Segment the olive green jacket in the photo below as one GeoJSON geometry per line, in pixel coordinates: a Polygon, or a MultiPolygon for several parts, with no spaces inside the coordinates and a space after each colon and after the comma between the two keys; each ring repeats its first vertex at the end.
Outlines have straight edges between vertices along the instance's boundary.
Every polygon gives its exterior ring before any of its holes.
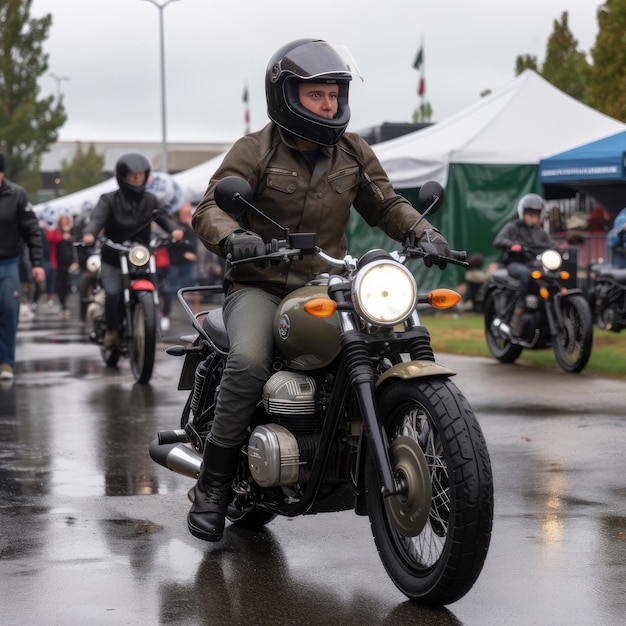
{"type": "MultiPolygon", "coordinates": [[[[212,178],[203,199],[194,213],[193,226],[204,246],[224,257],[220,243],[235,230],[243,228],[256,232],[265,241],[284,238],[283,232],[251,210],[236,218],[219,209],[214,199],[214,187],[224,177],[234,175],[246,179],[254,190],[253,205],[291,232],[316,232],[316,243],[325,253],[342,259],[348,251],[345,233],[352,205],[370,226],[378,226],[392,238],[400,242],[420,216],[406,199],[395,193],[383,168],[369,145],[357,134],[345,133],[334,148],[321,147],[313,169],[304,154],[296,149],[274,124],[270,123],[260,131],[244,136],[235,143],[212,178]]],[[[305,256],[303,260],[296,259],[289,262],[259,267],[253,264],[243,264],[228,270],[225,279],[226,291],[246,285],[254,285],[281,296],[301,286],[320,273],[335,271],[317,256],[305,256]]],[[[418,234],[432,226],[424,219],[417,228],[418,234]]]]}

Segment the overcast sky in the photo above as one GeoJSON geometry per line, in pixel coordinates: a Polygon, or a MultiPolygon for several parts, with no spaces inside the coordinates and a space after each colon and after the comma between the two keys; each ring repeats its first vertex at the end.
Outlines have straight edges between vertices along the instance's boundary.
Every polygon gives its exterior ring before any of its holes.
{"type": "Polygon", "coordinates": [[[258,130],[267,123],[264,89],[265,68],[270,57],[282,44],[300,37],[315,37],[345,44],[354,56],[365,80],[351,85],[351,130],[357,131],[385,122],[409,122],[418,103],[417,86],[420,74],[412,66],[423,37],[426,96],[433,109],[433,121],[440,121],[477,102],[483,89],[499,90],[514,80],[515,58],[526,53],[544,60],[548,37],[564,11],[568,11],[570,28],[582,51],[589,53],[596,40],[598,0],[402,0],[318,0],[307,3],[290,0],[174,0],[162,12],[148,0],[32,0],[31,15],[36,18],[51,12],[54,20],[44,49],[49,55],[49,72],[67,80],[56,80],[47,74],[40,79],[41,95],[56,94],[60,88],[69,119],[59,132],[61,141],[161,141],[159,14],[163,14],[167,97],[167,134],[169,141],[232,142],[244,132],[243,88],[248,85],[251,130],[258,130]]]}

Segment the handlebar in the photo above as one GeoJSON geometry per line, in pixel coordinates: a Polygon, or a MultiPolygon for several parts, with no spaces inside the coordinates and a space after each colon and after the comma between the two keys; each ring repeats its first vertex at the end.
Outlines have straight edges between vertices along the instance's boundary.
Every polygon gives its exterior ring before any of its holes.
{"type": "MultiPolygon", "coordinates": [[[[79,241],[73,242],[73,246],[90,248],[98,245],[107,247],[114,250],[122,252],[128,251],[134,245],[146,245],[140,242],[128,241],[120,243],[114,241],[104,236],[96,238],[93,243],[89,244],[79,241]]],[[[166,235],[160,235],[152,238],[148,247],[154,249],[173,243],[172,236],[168,234],[166,235]]],[[[182,240],[175,243],[181,243],[187,240],[182,240]]]]}
{"type": "MultiPolygon", "coordinates": [[[[356,268],[356,259],[348,255],[342,259],[335,258],[322,251],[319,247],[315,246],[307,249],[290,247],[290,242],[286,240],[274,240],[265,244],[267,252],[263,255],[236,260],[227,257],[227,261],[234,267],[242,264],[253,263],[261,264],[266,263],[277,263],[294,258],[301,258],[306,255],[314,254],[321,257],[325,262],[334,267],[350,270],[356,268]]],[[[418,244],[405,247],[400,255],[409,258],[421,258],[429,265],[434,264],[438,265],[449,264],[468,267],[467,252],[450,250],[450,256],[443,256],[430,252],[418,244]]]]}

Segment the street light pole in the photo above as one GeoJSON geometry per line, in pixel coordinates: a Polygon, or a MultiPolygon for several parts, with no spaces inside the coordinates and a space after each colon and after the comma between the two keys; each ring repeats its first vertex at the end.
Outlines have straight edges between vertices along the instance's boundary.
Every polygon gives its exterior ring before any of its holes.
{"type": "Polygon", "coordinates": [[[57,75],[53,73],[49,73],[49,76],[55,80],[57,84],[57,100],[60,100],[61,96],[61,82],[64,81],[70,81],[69,77],[63,76],[57,76],[57,75]]]}
{"type": "Polygon", "coordinates": [[[163,11],[167,5],[178,0],[167,0],[162,4],[157,3],[156,0],[144,0],[151,3],[159,9],[159,30],[160,52],[161,105],[162,146],[162,157],[161,170],[166,173],[169,171],[168,164],[167,130],[166,115],[166,97],[165,74],[164,32],[164,28],[163,11]]]}

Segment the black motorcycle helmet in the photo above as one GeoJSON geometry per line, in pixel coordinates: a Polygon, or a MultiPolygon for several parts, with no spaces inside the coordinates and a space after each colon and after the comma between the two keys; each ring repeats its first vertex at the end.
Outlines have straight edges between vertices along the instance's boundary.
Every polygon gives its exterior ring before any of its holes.
{"type": "Polygon", "coordinates": [[[539,213],[542,218],[545,212],[545,201],[541,196],[535,193],[531,193],[523,196],[519,199],[517,210],[519,218],[523,220],[524,213],[529,212],[534,212],[539,213]]]}
{"type": "Polygon", "coordinates": [[[150,176],[151,168],[151,164],[148,158],[144,155],[140,153],[126,153],[119,157],[116,163],[115,170],[116,179],[120,189],[125,196],[135,200],[140,199],[143,195],[150,176]],[[133,185],[126,180],[126,175],[130,172],[142,172],[145,174],[143,183],[139,185],[133,185]]]}
{"type": "Polygon", "coordinates": [[[269,118],[281,128],[298,137],[323,146],[334,146],[346,130],[350,117],[348,99],[349,83],[355,75],[362,78],[350,53],[341,46],[314,39],[299,39],[284,45],[273,55],[267,66],[265,83],[268,112],[269,118]],[[298,85],[304,81],[337,84],[339,88],[337,116],[330,120],[314,114],[300,104],[298,96],[298,85]]]}

